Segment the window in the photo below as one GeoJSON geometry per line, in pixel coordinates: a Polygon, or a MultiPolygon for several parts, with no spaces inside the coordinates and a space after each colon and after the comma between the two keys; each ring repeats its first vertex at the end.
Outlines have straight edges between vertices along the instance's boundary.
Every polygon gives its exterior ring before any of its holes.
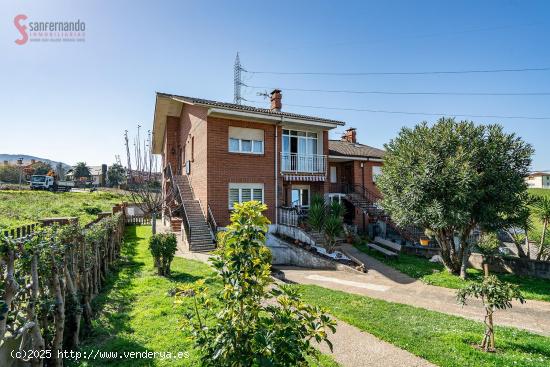
{"type": "Polygon", "coordinates": [[[285,153],[295,153],[303,155],[316,155],[318,152],[318,134],[314,132],[299,131],[283,129],[283,135],[282,139],[283,143],[282,150],[285,153]]]}
{"type": "Polygon", "coordinates": [[[310,193],[309,186],[299,186],[293,185],[291,194],[292,206],[307,207],[309,207],[310,198],[309,193],[310,193]]]}
{"type": "Polygon", "coordinates": [[[373,166],[372,169],[372,179],[375,184],[379,175],[380,176],[382,173],[381,166],[373,166]]]}
{"type": "Polygon", "coordinates": [[[229,209],[233,209],[234,203],[241,203],[254,200],[260,202],[264,202],[264,191],[263,184],[229,184],[229,209]]]}
{"type": "Polygon", "coordinates": [[[229,152],[240,153],[259,154],[263,154],[264,150],[264,131],[260,129],[252,129],[229,126],[229,152]]]}
{"type": "Polygon", "coordinates": [[[330,182],[332,183],[336,183],[337,181],[337,167],[335,166],[330,166],[330,182]]]}

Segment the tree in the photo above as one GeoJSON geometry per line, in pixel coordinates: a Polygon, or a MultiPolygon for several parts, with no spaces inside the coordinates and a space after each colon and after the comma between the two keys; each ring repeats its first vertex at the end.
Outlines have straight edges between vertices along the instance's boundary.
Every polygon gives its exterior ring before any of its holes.
{"type": "Polygon", "coordinates": [[[65,170],[62,163],[60,162],[56,163],[55,172],[57,176],[60,180],[64,180],[65,176],[65,170]]]}
{"type": "Polygon", "coordinates": [[[314,194],[311,200],[311,204],[308,213],[308,223],[314,230],[318,232],[322,232],[324,224],[326,212],[326,204],[324,198],[318,194],[314,194]]]}
{"type": "Polygon", "coordinates": [[[512,308],[512,300],[517,300],[521,303],[525,302],[524,298],[519,290],[518,286],[502,282],[494,275],[486,276],[481,282],[475,282],[458,291],[457,294],[457,299],[462,305],[466,304],[468,298],[473,297],[481,300],[485,309],[485,333],[480,346],[484,351],[495,352],[495,346],[493,316],[496,309],[503,309],[512,308]]]}
{"type": "Polygon", "coordinates": [[[538,197],[534,204],[534,212],[536,217],[541,221],[543,226],[541,234],[540,242],[538,251],[536,259],[540,261],[542,257],[545,250],[546,245],[545,241],[546,237],[546,233],[548,229],[548,225],[550,222],[550,198],[546,197],[538,197]]]}
{"type": "Polygon", "coordinates": [[[37,162],[32,165],[33,170],[32,174],[35,175],[45,175],[52,170],[52,166],[50,164],[42,162],[37,162]]]}
{"type": "Polygon", "coordinates": [[[5,166],[0,166],[0,182],[13,183],[17,183],[19,182],[20,172],[20,168],[19,168],[15,166],[7,165],[3,165],[5,166]]]}
{"type": "Polygon", "coordinates": [[[477,250],[480,252],[483,257],[483,267],[485,276],[489,276],[489,266],[490,258],[496,254],[501,244],[497,234],[494,232],[485,232],[487,233],[482,233],[476,246],[477,250]]]}
{"type": "Polygon", "coordinates": [[[301,301],[297,289],[291,286],[275,284],[271,277],[271,252],[265,245],[265,235],[268,229],[269,221],[260,213],[268,208],[255,200],[241,204],[236,204],[227,231],[219,234],[220,246],[215,253],[212,264],[224,286],[211,297],[203,280],[191,286],[182,286],[175,291],[179,301],[183,302],[186,297],[192,297],[192,304],[184,320],[190,320],[188,326],[194,337],[194,342],[201,355],[201,365],[226,367],[233,366],[307,366],[306,357],[316,354],[310,341],[325,342],[332,348],[327,335],[328,330],[335,332],[335,322],[319,308],[308,305],[301,301]]]}
{"type": "Polygon", "coordinates": [[[86,164],[85,162],[78,162],[74,168],[74,178],[76,179],[85,178],[89,178],[91,177],[91,173],[90,169],[86,164]]]}
{"type": "Polygon", "coordinates": [[[107,173],[109,185],[113,187],[113,186],[117,186],[121,184],[124,180],[126,172],[125,168],[120,164],[116,163],[109,167],[107,173]]]}
{"type": "Polygon", "coordinates": [[[479,125],[466,121],[458,122],[449,118],[442,118],[431,127],[425,122],[412,128],[403,128],[397,137],[386,144],[386,154],[384,158],[383,174],[379,178],[377,184],[384,196],[382,205],[398,226],[412,225],[432,231],[441,249],[441,255],[444,265],[450,272],[466,277],[466,267],[472,244],[467,240],[475,227],[491,231],[512,226],[517,218],[513,215],[528,194],[524,178],[527,174],[533,152],[532,147],[513,134],[506,134],[500,125],[479,125]]]}

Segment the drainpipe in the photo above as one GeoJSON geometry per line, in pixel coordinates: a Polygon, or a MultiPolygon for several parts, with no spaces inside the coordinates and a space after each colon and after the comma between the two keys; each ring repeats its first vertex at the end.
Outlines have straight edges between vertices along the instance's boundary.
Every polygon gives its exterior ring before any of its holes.
{"type": "MultiPolygon", "coordinates": [[[[275,125],[275,224],[278,225],[278,129],[279,123],[278,121],[275,125]]],[[[282,125],[284,118],[282,115],[280,124],[282,125]]]]}

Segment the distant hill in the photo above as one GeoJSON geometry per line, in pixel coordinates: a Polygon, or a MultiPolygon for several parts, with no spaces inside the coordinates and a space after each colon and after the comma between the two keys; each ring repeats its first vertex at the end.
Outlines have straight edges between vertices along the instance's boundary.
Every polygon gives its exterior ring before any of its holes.
{"type": "MultiPolygon", "coordinates": [[[[27,164],[31,163],[32,158],[33,160],[49,163],[54,169],[58,162],[44,158],[29,155],[21,154],[0,154],[0,166],[6,160],[10,162],[10,164],[16,164],[17,159],[23,158],[23,164],[27,164]]],[[[65,163],[61,162],[65,170],[71,169],[71,166],[65,163]]]]}

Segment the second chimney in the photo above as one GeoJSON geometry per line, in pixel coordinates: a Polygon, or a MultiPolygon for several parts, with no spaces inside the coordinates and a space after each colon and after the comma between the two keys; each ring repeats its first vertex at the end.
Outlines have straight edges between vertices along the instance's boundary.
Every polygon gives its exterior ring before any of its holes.
{"type": "Polygon", "coordinates": [[[274,89],[270,94],[271,106],[271,110],[280,112],[282,108],[282,97],[281,90],[277,89],[274,89]]]}
{"type": "Polygon", "coordinates": [[[356,143],[356,129],[354,128],[350,128],[346,130],[342,136],[341,140],[346,141],[352,143],[356,143]]]}

